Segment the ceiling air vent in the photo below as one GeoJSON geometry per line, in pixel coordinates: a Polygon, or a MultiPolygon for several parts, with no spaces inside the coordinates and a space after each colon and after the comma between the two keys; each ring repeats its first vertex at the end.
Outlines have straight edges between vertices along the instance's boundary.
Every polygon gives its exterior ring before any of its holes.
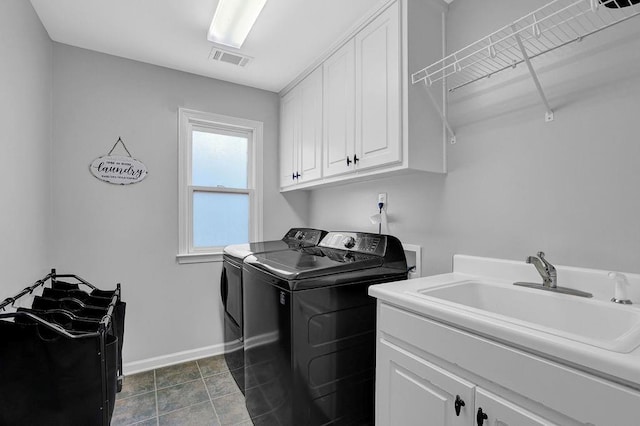
{"type": "Polygon", "coordinates": [[[210,53],[209,57],[211,60],[223,62],[242,67],[245,67],[253,58],[235,53],[227,51],[214,47],[213,47],[210,53]]]}

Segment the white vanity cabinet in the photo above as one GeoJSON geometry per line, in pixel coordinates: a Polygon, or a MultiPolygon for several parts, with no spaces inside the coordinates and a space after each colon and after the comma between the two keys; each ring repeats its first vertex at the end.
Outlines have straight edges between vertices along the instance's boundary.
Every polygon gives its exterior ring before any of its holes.
{"type": "Polygon", "coordinates": [[[381,338],[378,344],[377,353],[377,388],[376,423],[382,425],[424,425],[461,426],[480,425],[503,426],[549,426],[555,424],[464,379],[381,338]]]}
{"type": "Polygon", "coordinates": [[[376,357],[376,424],[380,426],[407,425],[480,425],[503,426],[553,425],[572,426],[582,425],[625,426],[640,424],[640,391],[591,374],[428,318],[378,299],[378,324],[376,357]],[[458,396],[464,403],[457,416],[455,400],[458,396]],[[480,423],[478,417],[480,408],[485,416],[480,423]]]}
{"type": "Polygon", "coordinates": [[[283,188],[319,179],[321,175],[322,117],[322,89],[323,85],[322,66],[315,70],[281,99],[280,150],[280,186],[283,188]]]}
{"type": "Polygon", "coordinates": [[[518,281],[536,282],[540,277],[538,271],[526,262],[455,254],[451,273],[369,286],[369,294],[377,299],[376,424],[380,426],[401,424],[521,426],[538,425],[585,426],[623,426],[640,425],[640,274],[621,273],[626,279],[631,306],[615,304],[610,301],[616,285],[610,278],[608,271],[555,265],[558,278],[566,287],[590,292],[593,297],[589,298],[512,285],[518,281]]]}

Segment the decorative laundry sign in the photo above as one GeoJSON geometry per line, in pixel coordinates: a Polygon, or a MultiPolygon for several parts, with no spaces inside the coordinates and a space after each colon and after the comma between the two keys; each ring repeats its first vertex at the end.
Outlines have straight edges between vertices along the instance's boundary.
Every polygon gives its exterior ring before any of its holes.
{"type": "Polygon", "coordinates": [[[143,180],[147,174],[147,168],[142,162],[132,157],[121,138],[118,138],[118,140],[114,145],[107,155],[95,159],[90,165],[90,172],[98,179],[113,184],[125,185],[137,183],[143,180]],[[115,156],[111,155],[118,143],[120,142],[129,156],[115,156]]]}

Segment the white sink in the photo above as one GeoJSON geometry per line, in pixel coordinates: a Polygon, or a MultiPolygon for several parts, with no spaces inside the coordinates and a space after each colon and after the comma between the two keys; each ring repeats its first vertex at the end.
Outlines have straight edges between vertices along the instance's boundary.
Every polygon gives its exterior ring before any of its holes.
{"type": "Polygon", "coordinates": [[[512,324],[562,337],[619,353],[628,353],[640,345],[640,310],[630,306],[621,306],[602,301],[503,284],[496,284],[479,281],[462,281],[436,287],[430,287],[416,290],[416,296],[451,307],[462,312],[469,312],[512,324]]]}

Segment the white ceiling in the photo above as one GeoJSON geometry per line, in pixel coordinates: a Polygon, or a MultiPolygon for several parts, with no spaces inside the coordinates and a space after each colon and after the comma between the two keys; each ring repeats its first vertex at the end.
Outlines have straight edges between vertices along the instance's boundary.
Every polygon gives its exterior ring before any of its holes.
{"type": "Polygon", "coordinates": [[[268,0],[253,29],[242,48],[237,52],[255,58],[244,68],[210,60],[209,55],[214,44],[207,41],[207,34],[218,0],[30,0],[52,40],[58,42],[205,76],[276,92],[280,91],[324,53],[358,21],[381,4],[381,0],[268,0]]]}

